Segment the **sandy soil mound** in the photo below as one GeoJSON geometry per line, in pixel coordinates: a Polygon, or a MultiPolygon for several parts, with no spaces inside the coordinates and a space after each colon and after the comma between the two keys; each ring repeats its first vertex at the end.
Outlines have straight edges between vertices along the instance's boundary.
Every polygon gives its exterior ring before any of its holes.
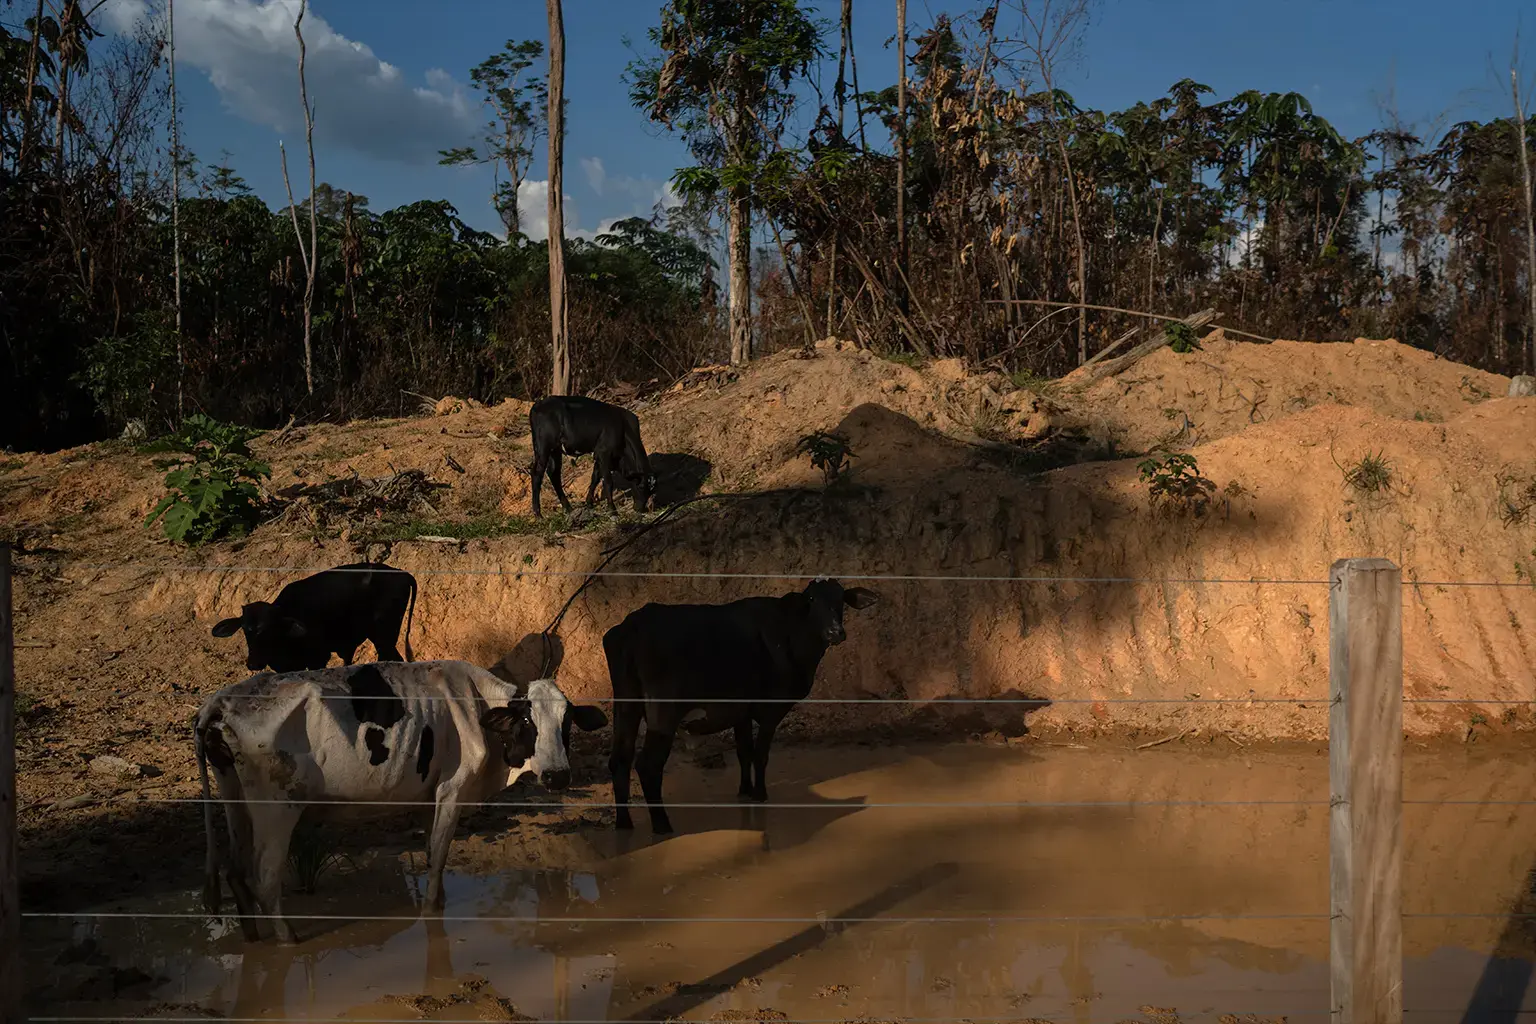
{"type": "Polygon", "coordinates": [[[1437,358],[1434,354],[1389,340],[1357,339],[1353,344],[1280,341],[1268,345],[1231,341],[1218,330],[1201,341],[1202,350],[1179,355],[1166,347],[1153,353],[1120,374],[1098,383],[1068,405],[1086,420],[1118,433],[1126,447],[1136,450],[1175,436],[1181,444],[1201,444],[1323,404],[1357,406],[1394,419],[1435,422],[1449,421],[1479,402],[1507,395],[1510,379],[1437,358]]]}
{"type": "MultiPolygon", "coordinates": [[[[912,704],[804,706],[786,724],[789,736],[875,738],[894,728],[1018,735],[1029,729],[1260,740],[1326,736],[1328,566],[1339,557],[1386,556],[1404,567],[1407,695],[1455,703],[1410,705],[1405,724],[1414,735],[1464,737],[1530,725],[1528,711],[1485,701],[1535,701],[1536,588],[1462,585],[1463,581],[1521,583],[1536,563],[1536,398],[1503,399],[1501,380],[1391,343],[1246,345],[1214,338],[1195,354],[1159,353],[1084,394],[1022,389],[999,375],[965,375],[953,361],[917,369],[825,343],[812,360],[780,355],[743,370],[706,367],[638,408],[667,502],[699,493],[776,492],[693,507],[637,540],[611,568],[623,572],[943,576],[869,581],[883,602],[849,617],[849,643],[828,653],[818,677],[818,697],[896,697],[912,704]],[[1143,450],[1170,421],[1162,409],[1179,408],[1194,424],[1182,440],[1218,493],[1203,517],[1158,510],[1133,458],[1105,459],[1107,448],[1058,443],[1074,426],[1118,437],[1119,452],[1143,450]],[[850,472],[828,489],[794,442],[817,428],[843,432],[855,453],[850,472]],[[941,698],[1000,696],[1039,704],[934,707],[941,698]]],[[[444,487],[394,520],[339,524],[288,514],[243,540],[187,553],[140,525],[162,490],[155,461],[118,442],[0,462],[0,522],[23,542],[16,578],[22,808],[32,832],[116,798],[192,793],[187,721],[204,694],[245,676],[243,642],[210,637],[212,622],[312,571],[369,555],[417,573],[421,587],[410,638],[417,658],[459,657],[529,678],[541,659],[536,637],[629,524],[599,517],[579,530],[528,523],[527,403],[477,404],[445,399],[423,418],[313,427],[268,434],[257,450],[274,465],[272,489],[415,470],[444,487]]],[[[600,635],[643,601],[718,601],[799,587],[785,580],[609,577],[592,583],[572,606],[559,635],[559,679],[572,695],[597,699],[610,693],[600,635]]],[[[584,497],[590,459],[567,468],[568,493],[584,497]]]]}

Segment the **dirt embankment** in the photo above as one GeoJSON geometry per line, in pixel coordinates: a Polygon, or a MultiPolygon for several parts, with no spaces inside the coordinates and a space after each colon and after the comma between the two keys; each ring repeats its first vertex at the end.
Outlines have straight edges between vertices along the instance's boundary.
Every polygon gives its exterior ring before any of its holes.
{"type": "MultiPolygon", "coordinates": [[[[1197,353],[1160,352],[1086,392],[1021,388],[999,375],[966,376],[953,361],[918,370],[827,344],[813,360],[777,356],[745,370],[709,369],[639,407],[665,497],[788,488],[790,492],[696,508],[642,537],[610,568],[628,572],[945,576],[869,581],[883,603],[849,615],[849,641],[822,662],[819,697],[1035,697],[1057,702],[1029,715],[1029,726],[1227,733],[1240,739],[1316,739],[1326,733],[1328,565],[1340,557],[1385,555],[1404,566],[1407,695],[1466,703],[1410,706],[1405,723],[1414,735],[1451,734],[1523,723],[1526,717],[1477,700],[1535,700],[1536,589],[1456,586],[1456,581],[1513,581],[1533,559],[1536,525],[1508,512],[1536,490],[1536,399],[1501,399],[1509,382],[1390,342],[1252,345],[1211,337],[1197,353]],[[1133,458],[1104,458],[1161,444],[1190,452],[1219,492],[1204,517],[1158,515],[1133,458]],[[794,442],[813,428],[845,432],[855,457],[845,480],[828,489],[794,442]],[[1374,492],[1345,481],[1368,454],[1387,469],[1374,492]],[[1196,696],[1285,703],[1195,704],[1196,696]],[[1114,704],[1129,697],[1170,703],[1114,704]]],[[[245,540],[190,553],[174,550],[139,524],[162,490],[151,458],[114,444],[12,459],[0,476],[0,513],[26,544],[17,579],[17,659],[29,733],[43,745],[23,752],[23,804],[91,788],[85,760],[111,748],[185,779],[184,722],[202,695],[243,676],[243,645],[210,637],[211,623],[304,573],[249,571],[253,567],[325,568],[371,552],[420,575],[412,642],[416,656],[464,658],[527,675],[537,667],[536,635],[619,536],[613,529],[365,545],[362,529],[288,516],[245,540]]],[[[432,526],[527,514],[527,405],[443,402],[440,416],[297,429],[257,445],[274,466],[273,486],[418,468],[442,483],[432,526]]],[[[564,619],[559,679],[573,695],[596,699],[609,693],[600,634],[645,600],[716,601],[799,586],[784,580],[611,577],[590,585],[564,619]]],[[[851,734],[934,714],[918,705],[805,706],[792,720],[803,734],[851,734]]],[[[1018,705],[950,724],[1018,733],[1018,705]]],[[[566,469],[567,488],[579,501],[591,471],[588,459],[566,469]]]]}

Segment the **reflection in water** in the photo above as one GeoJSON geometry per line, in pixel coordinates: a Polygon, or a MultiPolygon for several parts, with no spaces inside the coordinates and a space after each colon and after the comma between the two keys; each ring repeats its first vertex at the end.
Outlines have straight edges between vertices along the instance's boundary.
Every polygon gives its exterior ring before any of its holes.
{"type": "MultiPolygon", "coordinates": [[[[819,805],[810,810],[753,808],[750,818],[735,808],[678,809],[683,833],[666,839],[588,829],[560,840],[581,843],[583,871],[560,870],[559,850],[525,828],[518,855],[548,867],[447,875],[444,916],[419,917],[421,879],[408,858],[375,857],[327,878],[318,895],[294,898],[293,912],[334,916],[307,924],[299,947],[244,943],[231,920],[201,917],[195,891],[130,900],[102,909],[187,914],[185,919],[28,920],[27,957],[36,1013],[104,1017],[173,1004],[177,1015],[249,1018],[493,1019],[511,1009],[546,1020],[691,1018],[771,1007],[798,1019],[1051,1017],[1085,1023],[1136,1017],[1144,1006],[1177,1008],[1182,1020],[1248,1013],[1322,1023],[1327,1007],[1327,816],[1291,806],[966,808],[965,802],[1194,799],[1295,801],[1326,792],[1326,760],[1314,756],[1022,755],[1015,751],[821,751],[790,748],[782,753],[780,801],[819,805]],[[1161,916],[1208,913],[1210,920],[1107,926],[1061,918],[1161,916]],[[718,922],[634,922],[635,917],[726,918],[718,922]],[[940,804],[921,809],[866,807],[902,800],[940,804]],[[977,917],[970,923],[911,919],[977,917]]],[[[1499,913],[1521,883],[1536,846],[1536,823],[1447,806],[1406,822],[1405,895],[1408,913],[1499,913]]],[[[1425,1024],[1507,1019],[1518,1007],[1466,1009],[1499,931],[1499,920],[1408,920],[1405,1002],[1425,1024]]],[[[1536,773],[1499,763],[1413,764],[1408,777],[1416,796],[1523,798],[1536,773]]],[[[678,771],[677,803],[717,799],[722,772],[678,771]]]]}

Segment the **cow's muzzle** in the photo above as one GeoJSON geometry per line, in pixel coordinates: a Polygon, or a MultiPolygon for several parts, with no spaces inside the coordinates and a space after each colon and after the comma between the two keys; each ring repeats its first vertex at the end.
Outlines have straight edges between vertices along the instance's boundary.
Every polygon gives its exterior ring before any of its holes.
{"type": "Polygon", "coordinates": [[[843,642],[846,638],[846,632],[841,628],[836,628],[825,631],[824,638],[829,645],[837,645],[843,642]]]}
{"type": "Polygon", "coordinates": [[[550,791],[563,791],[570,785],[571,773],[569,768],[562,769],[548,769],[542,772],[540,776],[541,783],[550,791]]]}

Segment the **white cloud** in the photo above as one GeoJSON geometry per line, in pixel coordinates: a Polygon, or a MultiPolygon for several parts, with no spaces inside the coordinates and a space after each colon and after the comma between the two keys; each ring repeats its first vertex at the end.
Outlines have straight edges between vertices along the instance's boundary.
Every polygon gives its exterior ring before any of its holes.
{"type": "MultiPolygon", "coordinates": [[[[476,102],[444,69],[429,69],[418,83],[410,82],[399,68],[377,57],[366,44],[343,37],[311,8],[303,20],[308,95],[315,110],[316,143],[347,148],[370,156],[410,163],[436,163],[439,150],[467,144],[476,126],[476,102]]],[[[298,47],[293,28],[298,0],[184,0],[176,6],[177,62],[205,71],[232,113],[285,134],[302,136],[304,125],[296,69],[298,47]]],[[[108,25],[120,33],[153,16],[146,0],[113,0],[104,11],[108,25]]]]}
{"type": "Polygon", "coordinates": [[[599,196],[603,195],[606,183],[606,172],[602,159],[594,157],[580,159],[580,164],[586,174],[589,185],[593,192],[599,196]]]}
{"type": "Polygon", "coordinates": [[[682,201],[677,194],[670,180],[662,181],[651,178],[622,176],[610,177],[601,158],[589,157],[580,161],[593,192],[598,196],[617,195],[626,196],[645,203],[647,207],[644,215],[648,216],[658,202],[668,209],[680,205],[682,201]]]}
{"type": "MultiPolygon", "coordinates": [[[[518,191],[518,207],[521,231],[532,241],[546,240],[549,230],[548,204],[549,196],[549,181],[545,180],[525,180],[520,183],[518,191]]],[[[570,238],[579,238],[590,241],[607,230],[613,220],[602,221],[596,230],[583,229],[576,226],[578,212],[570,194],[563,196],[563,210],[565,218],[565,237],[570,238]]]]}

